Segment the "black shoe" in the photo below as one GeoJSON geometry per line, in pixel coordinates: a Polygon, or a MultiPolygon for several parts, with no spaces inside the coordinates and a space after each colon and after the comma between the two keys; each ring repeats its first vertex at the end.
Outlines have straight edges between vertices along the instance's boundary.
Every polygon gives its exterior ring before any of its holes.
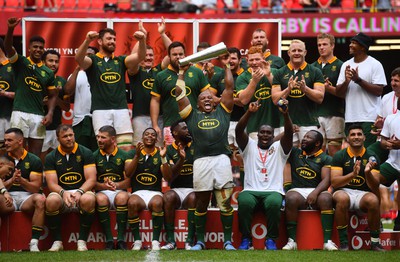
{"type": "Polygon", "coordinates": [[[105,250],[113,250],[114,248],[114,242],[113,241],[110,241],[106,242],[106,245],[105,250]]]}
{"type": "Polygon", "coordinates": [[[117,242],[116,249],[119,250],[127,250],[126,242],[121,240],[117,242]]]}
{"type": "Polygon", "coordinates": [[[342,251],[348,251],[349,249],[348,243],[341,243],[339,247],[339,250],[342,251]]]}
{"type": "Polygon", "coordinates": [[[371,243],[371,249],[372,251],[385,252],[385,250],[379,242],[377,243],[371,243]]]}

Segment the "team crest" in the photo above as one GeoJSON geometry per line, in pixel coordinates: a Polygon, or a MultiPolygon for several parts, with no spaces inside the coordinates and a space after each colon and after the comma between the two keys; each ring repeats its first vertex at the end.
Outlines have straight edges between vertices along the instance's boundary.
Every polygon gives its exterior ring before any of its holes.
{"type": "Polygon", "coordinates": [[[12,70],[11,66],[9,67],[7,67],[7,71],[9,74],[12,70]]]}
{"type": "Polygon", "coordinates": [[[193,72],[189,72],[188,75],[191,79],[193,76],[193,72]]]}
{"type": "Polygon", "coordinates": [[[45,77],[46,74],[45,71],[41,71],[41,76],[44,77],[45,77]]]}
{"type": "Polygon", "coordinates": [[[367,159],[363,159],[362,162],[365,167],[368,161],[367,159]]]}
{"type": "Polygon", "coordinates": [[[29,162],[25,162],[24,165],[25,170],[26,169],[30,169],[30,163],[29,162]]]}
{"type": "Polygon", "coordinates": [[[345,162],[345,166],[350,166],[350,161],[346,161],[348,162],[345,162]]]}
{"type": "Polygon", "coordinates": [[[117,65],[119,64],[118,60],[114,60],[114,64],[117,65]]]}
{"type": "Polygon", "coordinates": [[[78,163],[82,161],[82,159],[81,155],[77,155],[76,158],[76,160],[78,163]]]}
{"type": "Polygon", "coordinates": [[[304,75],[305,78],[309,78],[309,72],[306,72],[304,75]]]}
{"type": "Polygon", "coordinates": [[[153,164],[156,165],[158,165],[159,159],[158,158],[154,158],[153,160],[153,164]]]}
{"type": "Polygon", "coordinates": [[[337,66],[332,66],[331,71],[333,72],[337,70],[337,66]]]}
{"type": "Polygon", "coordinates": [[[193,156],[194,154],[194,149],[191,149],[190,152],[193,156]]]}
{"type": "Polygon", "coordinates": [[[116,161],[116,165],[121,165],[122,163],[122,162],[121,158],[117,158],[116,161]]]}
{"type": "Polygon", "coordinates": [[[268,155],[272,155],[275,151],[275,148],[273,147],[268,150],[268,155]]]}
{"type": "Polygon", "coordinates": [[[102,66],[102,61],[100,61],[96,64],[99,66],[102,66]]]}
{"type": "Polygon", "coordinates": [[[320,163],[321,162],[321,158],[317,158],[315,161],[316,163],[320,163]]]}

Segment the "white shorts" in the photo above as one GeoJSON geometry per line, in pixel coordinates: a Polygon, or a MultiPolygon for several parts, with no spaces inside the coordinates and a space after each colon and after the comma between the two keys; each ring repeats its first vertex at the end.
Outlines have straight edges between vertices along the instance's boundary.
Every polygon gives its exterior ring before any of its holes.
{"type": "Polygon", "coordinates": [[[191,193],[194,192],[193,188],[172,188],[171,190],[175,192],[178,196],[180,198],[181,206],[178,208],[181,209],[182,207],[182,205],[187,196],[191,193]]]}
{"type": "Polygon", "coordinates": [[[42,152],[47,152],[50,148],[55,149],[58,147],[59,143],[57,139],[56,132],[56,130],[46,130],[46,135],[43,144],[42,148],[42,152]]]}
{"type": "Polygon", "coordinates": [[[122,190],[114,190],[116,191],[110,190],[102,190],[95,194],[101,193],[107,196],[108,200],[109,200],[110,206],[109,205],[110,209],[116,210],[115,209],[115,207],[114,202],[115,198],[119,192],[124,191],[122,190]]]}
{"type": "MultiPolygon", "coordinates": [[[[278,128],[274,128],[274,137],[275,137],[284,132],[284,127],[276,127],[278,128]]],[[[251,132],[248,136],[257,142],[258,142],[258,132],[251,132]]]]}
{"type": "MultiPolygon", "coordinates": [[[[68,213],[75,212],[79,212],[79,208],[78,206],[74,206],[68,207],[63,200],[63,199],[60,194],[55,192],[51,192],[49,195],[49,196],[52,195],[58,196],[58,197],[61,201],[63,204],[61,208],[61,213],[68,213]]],[[[91,191],[87,191],[83,194],[92,194],[95,198],[95,193],[91,191]]],[[[65,192],[68,192],[73,193],[77,191],[77,189],[72,189],[74,190],[65,190],[65,192]]]]}
{"type": "Polygon", "coordinates": [[[324,139],[335,140],[339,139],[343,139],[345,137],[344,132],[345,126],[345,122],[343,117],[332,116],[330,117],[318,117],[318,122],[319,120],[320,128],[317,130],[323,135],[324,139]]]}
{"type": "Polygon", "coordinates": [[[230,188],[234,187],[231,164],[229,157],[226,155],[223,154],[215,156],[203,157],[195,160],[193,164],[193,187],[195,192],[207,191],[211,191],[215,189],[230,188]]]}
{"type": "MultiPolygon", "coordinates": [[[[151,119],[150,116],[137,116],[132,119],[132,124],[134,136],[133,134],[133,145],[137,146],[137,143],[142,141],[142,139],[143,133],[146,128],[152,127],[151,119]]],[[[162,131],[163,124],[163,121],[161,116],[159,116],[158,121],[158,125],[162,131]]],[[[159,147],[163,146],[163,141],[162,136],[161,138],[157,138],[157,142],[156,146],[160,146],[159,147]]]]}
{"type": "Polygon", "coordinates": [[[46,131],[45,126],[41,123],[45,116],[35,114],[27,113],[19,111],[13,111],[11,116],[10,123],[10,127],[14,128],[18,128],[22,130],[23,133],[25,138],[42,139],[46,138],[45,137],[46,131]]]}
{"type": "Polygon", "coordinates": [[[345,188],[343,188],[339,190],[334,192],[333,196],[338,192],[343,191],[347,193],[350,199],[350,205],[349,210],[356,211],[361,211],[360,208],[360,202],[363,196],[371,192],[366,191],[351,189],[345,188]]]}
{"type": "Polygon", "coordinates": [[[163,138],[166,144],[167,145],[171,145],[175,140],[172,135],[172,133],[170,129],[170,126],[166,127],[165,127],[161,130],[163,130],[163,138]]]}
{"type": "Polygon", "coordinates": [[[10,128],[10,119],[4,118],[0,118],[0,141],[4,141],[4,139],[5,131],[10,128]]]}
{"type": "Polygon", "coordinates": [[[299,131],[293,134],[293,142],[301,142],[301,141],[306,133],[309,131],[314,130],[318,131],[318,127],[316,126],[299,126],[299,131]]]}
{"type": "Polygon", "coordinates": [[[117,135],[124,134],[132,134],[133,132],[132,127],[131,120],[128,109],[111,109],[109,110],[97,110],[93,111],[92,116],[93,129],[96,135],[98,134],[98,131],[102,126],[109,125],[113,126],[115,128],[117,135]]]}
{"type": "Polygon", "coordinates": [[[390,191],[393,192],[397,192],[398,190],[398,184],[397,180],[395,180],[390,187],[390,191]]]}
{"type": "Polygon", "coordinates": [[[238,147],[238,145],[236,141],[236,138],[235,129],[238,122],[236,121],[230,121],[230,124],[228,132],[228,141],[229,145],[233,145],[232,144],[236,147],[238,147]]]}
{"type": "Polygon", "coordinates": [[[13,199],[13,204],[16,212],[21,210],[21,206],[25,203],[26,200],[30,198],[33,194],[29,192],[21,191],[13,191],[8,193],[10,194],[10,195],[13,199]]]}
{"type": "MultiPolygon", "coordinates": [[[[316,189],[314,188],[294,188],[290,189],[287,193],[288,193],[292,191],[299,193],[304,199],[308,199],[307,198],[311,192],[312,192],[316,189]]],[[[319,194],[326,193],[331,194],[327,191],[324,191],[319,194]]],[[[313,207],[309,206],[310,209],[313,209],[311,208],[313,207]]]]}
{"type": "Polygon", "coordinates": [[[148,205],[151,199],[155,196],[163,196],[162,192],[157,191],[143,190],[139,190],[134,192],[130,195],[136,195],[140,197],[145,203],[146,207],[146,209],[148,209],[148,205]]]}

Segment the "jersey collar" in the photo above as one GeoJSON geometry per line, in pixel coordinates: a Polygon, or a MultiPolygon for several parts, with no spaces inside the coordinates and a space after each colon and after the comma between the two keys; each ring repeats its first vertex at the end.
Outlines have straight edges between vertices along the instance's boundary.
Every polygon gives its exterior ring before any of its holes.
{"type": "MultiPolygon", "coordinates": [[[[116,155],[118,151],[118,147],[115,147],[115,148],[111,154],[109,155],[115,156],[116,155]]],[[[99,151],[102,156],[103,154],[103,156],[107,154],[106,152],[101,149],[99,151]]]]}
{"type": "MultiPolygon", "coordinates": [[[[104,59],[105,55],[100,53],[99,51],[97,54],[96,52],[96,56],[97,56],[102,59],[104,59]]],[[[111,59],[114,59],[114,52],[111,57],[111,59]]]]}
{"type": "MultiPolygon", "coordinates": [[[[178,150],[178,145],[177,145],[175,140],[172,144],[173,148],[177,150],[178,150]]],[[[190,147],[192,143],[193,142],[189,142],[186,147],[190,147]]]]}
{"type": "Polygon", "coordinates": [[[9,63],[11,62],[7,59],[2,62],[1,63],[3,66],[8,64],[9,63]]]}
{"type": "Polygon", "coordinates": [[[18,159],[18,158],[13,155],[9,152],[8,155],[14,159],[23,160],[24,160],[28,153],[28,151],[24,149],[22,156],[18,159]]]}
{"type": "MultiPolygon", "coordinates": [[[[57,149],[64,157],[67,153],[65,152],[61,149],[61,145],[59,145],[57,149]]],[[[77,150],[78,146],[78,145],[75,141],[74,149],[73,147],[72,153],[73,153],[75,154],[77,150]]]]}
{"type": "MultiPolygon", "coordinates": [[[[154,156],[157,152],[157,148],[155,148],[153,152],[150,153],[151,156],[154,156]]],[[[142,151],[141,149],[141,154],[144,155],[146,155],[147,154],[144,149],[142,151]]]]}
{"type": "MultiPolygon", "coordinates": [[[[329,60],[326,62],[330,64],[337,60],[337,58],[338,57],[334,56],[329,60]]],[[[319,64],[322,64],[322,61],[320,56],[317,61],[319,64]]]]}
{"type": "Polygon", "coordinates": [[[244,69],[240,67],[236,72],[236,73],[238,76],[242,74],[245,70],[244,69]]]}
{"type": "Polygon", "coordinates": [[[349,146],[347,149],[348,156],[349,155],[351,158],[360,156],[361,157],[365,154],[366,150],[366,149],[364,146],[363,148],[360,154],[361,155],[355,155],[351,150],[349,146]]]}
{"type": "MultiPolygon", "coordinates": [[[[300,70],[304,70],[307,65],[307,62],[304,61],[302,65],[300,66],[300,70]]],[[[290,70],[294,70],[294,69],[291,63],[289,62],[287,65],[290,70]]]]}
{"type": "Polygon", "coordinates": [[[172,66],[170,63],[167,68],[172,71],[176,72],[176,71],[172,66]]]}
{"type": "Polygon", "coordinates": [[[272,54],[270,53],[272,52],[268,51],[266,52],[265,52],[263,56],[265,60],[267,58],[272,54]]]}
{"type": "Polygon", "coordinates": [[[321,149],[319,150],[313,154],[311,155],[307,155],[305,151],[302,151],[302,155],[310,157],[316,157],[322,154],[323,152],[323,150],[321,149]]]}
{"type": "Polygon", "coordinates": [[[28,58],[27,58],[32,65],[35,64],[39,67],[43,66],[43,62],[42,61],[38,63],[33,62],[29,56],[28,58]]]}

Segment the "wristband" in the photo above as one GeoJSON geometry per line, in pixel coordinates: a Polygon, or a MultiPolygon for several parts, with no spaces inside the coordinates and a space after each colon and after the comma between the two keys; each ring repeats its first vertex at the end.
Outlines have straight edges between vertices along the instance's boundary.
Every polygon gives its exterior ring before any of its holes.
{"type": "Polygon", "coordinates": [[[59,194],[62,198],[65,191],[64,189],[61,189],[59,193],[59,194]]]}
{"type": "Polygon", "coordinates": [[[8,190],[4,187],[0,189],[0,194],[5,194],[7,191],[8,190]]]}
{"type": "Polygon", "coordinates": [[[84,189],[83,191],[80,187],[78,190],[77,188],[77,192],[81,193],[82,196],[85,192],[84,191],[84,189]]]}
{"type": "Polygon", "coordinates": [[[184,70],[180,69],[178,75],[184,75],[184,70]]]}
{"type": "Polygon", "coordinates": [[[357,78],[354,82],[357,84],[360,84],[358,83],[362,82],[362,80],[359,76],[358,79],[357,78]]]}
{"type": "Polygon", "coordinates": [[[176,87],[177,85],[181,90],[182,91],[179,96],[176,97],[176,101],[178,101],[185,97],[186,96],[186,92],[185,81],[181,79],[178,79],[176,83],[176,87]]]}
{"type": "Polygon", "coordinates": [[[167,162],[167,160],[165,156],[163,157],[161,157],[161,162],[162,164],[166,164],[167,162]]]}

